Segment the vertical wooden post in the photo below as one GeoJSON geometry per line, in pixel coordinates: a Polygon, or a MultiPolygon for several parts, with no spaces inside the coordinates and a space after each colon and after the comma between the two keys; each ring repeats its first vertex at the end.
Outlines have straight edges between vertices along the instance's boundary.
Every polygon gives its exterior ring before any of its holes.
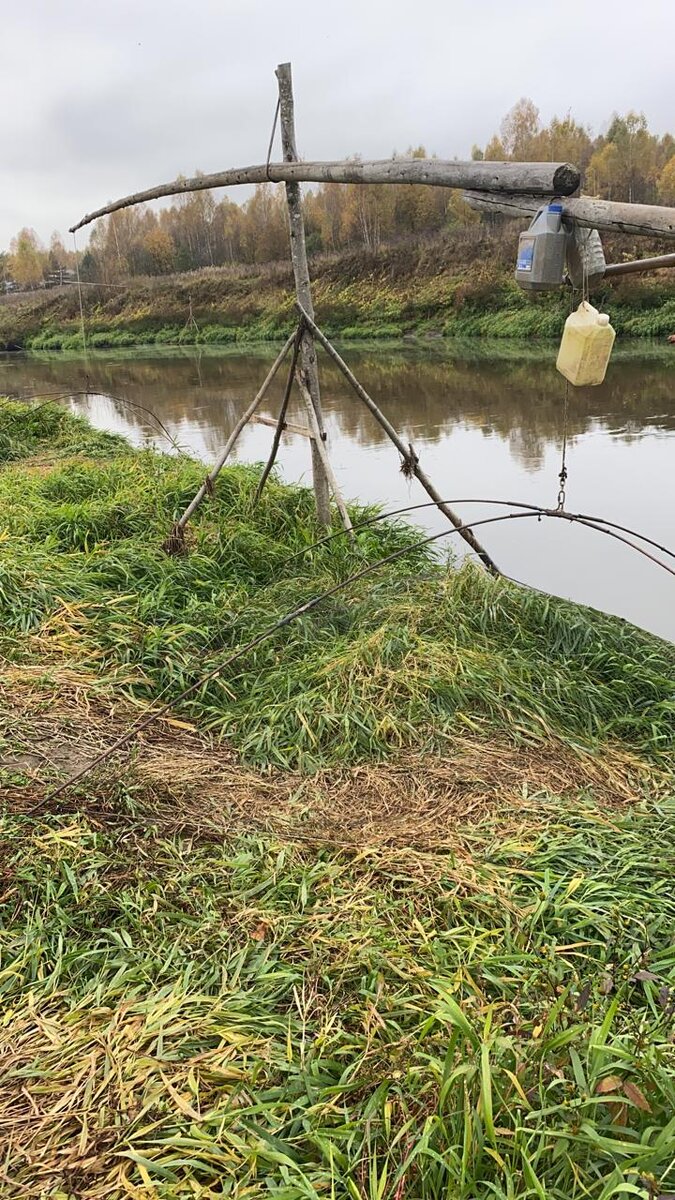
{"type": "MultiPolygon", "coordinates": [[[[299,183],[292,182],[285,185],[290,227],[290,246],[297,298],[303,309],[314,318],[306,248],[304,221],[299,183]]],[[[292,162],[298,159],[295,134],[291,63],[279,64],[276,70],[279,94],[279,108],[283,155],[284,161],[292,162]]],[[[305,327],[301,344],[302,373],[310,396],[320,436],[325,440],[316,352],[312,331],[305,327]]],[[[318,521],[323,526],[330,526],[329,483],[322,459],[314,439],[311,444],[313,479],[318,521]]]]}

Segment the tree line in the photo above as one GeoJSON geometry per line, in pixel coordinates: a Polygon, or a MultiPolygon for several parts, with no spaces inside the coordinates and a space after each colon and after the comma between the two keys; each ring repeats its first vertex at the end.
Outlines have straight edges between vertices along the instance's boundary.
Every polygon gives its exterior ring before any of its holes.
{"type": "MultiPolygon", "coordinates": [[[[210,191],[184,194],[158,211],[146,205],[119,211],[96,224],[79,263],[81,278],[88,282],[114,283],[132,276],[159,275],[234,264],[260,264],[284,259],[289,251],[284,185],[259,185],[243,205],[224,198],[217,201],[210,191]]],[[[611,119],[606,133],[595,136],[569,114],[544,125],[533,101],[523,98],[509,112],[485,147],[473,146],[472,157],[477,160],[572,161],[582,170],[583,192],[602,198],[634,202],[675,204],[675,137],[668,133],[661,137],[650,132],[644,114],[632,112],[611,119]]],[[[324,184],[305,192],[305,220],[310,254],[378,248],[381,244],[478,220],[457,192],[421,185],[348,185],[324,184]]],[[[71,279],[76,257],[57,232],[46,249],[32,229],[23,228],[0,258],[0,279],[6,287],[32,288],[71,279]]],[[[424,146],[409,149],[403,157],[427,157],[424,146]]]]}

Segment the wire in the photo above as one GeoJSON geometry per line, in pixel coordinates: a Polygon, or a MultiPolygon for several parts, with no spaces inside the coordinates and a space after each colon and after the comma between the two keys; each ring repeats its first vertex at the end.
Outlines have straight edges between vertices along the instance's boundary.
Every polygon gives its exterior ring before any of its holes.
{"type": "Polygon", "coordinates": [[[88,382],[88,372],[87,349],[82,289],[80,277],[79,262],[79,254],[76,237],[76,232],[73,230],[73,240],[75,257],[76,277],[78,292],[79,309],[85,368],[85,376],[88,382]]]}
{"type": "MultiPolygon", "coordinates": [[[[472,504],[482,504],[522,509],[543,515],[555,515],[557,511],[527,503],[487,498],[452,498],[440,501],[429,501],[406,505],[396,509],[376,514],[353,526],[353,531],[357,532],[381,521],[409,512],[438,507],[440,503],[449,505],[472,504]]],[[[674,559],[675,552],[633,529],[597,516],[581,513],[565,515],[568,520],[590,521],[638,538],[674,559]]],[[[309,552],[346,535],[346,529],[340,529],[321,538],[291,555],[284,562],[289,563],[309,552]]]]}
{"type": "Polygon", "coordinates": [[[217,664],[160,709],[147,714],[134,723],[109,747],[79,771],[49,792],[34,806],[26,811],[26,815],[32,815],[98,767],[154,721],[163,717],[176,705],[194,693],[232,664],[280,630],[310,612],[325,600],[389,564],[442,538],[473,528],[509,520],[540,518],[544,516],[580,523],[601,533],[606,533],[632,547],[675,576],[675,570],[621,536],[606,529],[590,520],[555,510],[533,510],[529,510],[481,519],[468,525],[443,530],[395,551],[374,563],[368,565],[288,613],[238,649],[221,663],[217,664]]]}
{"type": "MultiPolygon", "coordinates": [[[[169,431],[154,411],[138,403],[106,391],[103,395],[108,399],[142,412],[151,417],[159,429],[161,436],[165,437],[176,451],[185,454],[189,453],[169,431]]],[[[72,399],[79,396],[88,397],[97,393],[89,386],[86,390],[81,390],[62,392],[53,392],[24,394],[18,398],[23,400],[38,399],[44,399],[45,403],[37,406],[38,409],[46,406],[53,401],[60,399],[72,399]]]]}

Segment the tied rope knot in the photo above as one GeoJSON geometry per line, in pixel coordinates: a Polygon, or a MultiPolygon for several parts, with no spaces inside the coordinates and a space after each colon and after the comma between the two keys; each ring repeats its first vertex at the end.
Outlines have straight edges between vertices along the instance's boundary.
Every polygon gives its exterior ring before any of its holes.
{"type": "Polygon", "coordinates": [[[415,468],[419,463],[419,457],[416,453],[412,443],[408,442],[408,455],[403,455],[400,469],[402,474],[408,479],[412,478],[415,472],[415,468]]]}

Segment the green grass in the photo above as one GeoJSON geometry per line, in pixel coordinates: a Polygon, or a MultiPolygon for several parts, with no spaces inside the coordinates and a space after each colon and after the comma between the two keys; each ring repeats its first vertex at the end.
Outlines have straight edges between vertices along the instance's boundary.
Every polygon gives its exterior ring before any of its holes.
{"type": "Polygon", "coordinates": [[[3,1166],[14,1184],[51,1186],[44,1194],[72,1198],[257,1196],[362,1198],[545,1197],[551,1200],[667,1192],[675,1185],[675,1051],[673,1039],[675,803],[605,819],[588,802],[570,808],[550,799],[551,827],[504,841],[485,828],[474,833],[474,867],[463,884],[452,856],[438,856],[415,869],[374,854],[354,860],[331,848],[309,852],[250,836],[203,844],[133,820],[134,797],[117,795],[126,816],[113,834],[82,818],[52,819],[47,826],[5,816],[2,829],[9,896],[0,938],[5,1064],[0,1091],[0,1115],[17,1123],[3,1166]]]}
{"type": "MultiPolygon", "coordinates": [[[[287,609],[416,537],[408,525],[384,522],[361,535],[358,555],[344,539],[294,559],[316,536],[310,494],[272,480],[259,507],[253,505],[258,468],[229,467],[196,522],[189,556],[168,559],[159,544],[204,473],[189,459],[133,450],[56,407],[0,406],[0,780],[5,799],[0,818],[0,1127],[3,1131],[0,1194],[92,1200],[274,1197],[307,1200],[603,1200],[630,1193],[649,1199],[675,1189],[675,951],[675,790],[671,785],[675,734],[675,650],[620,621],[519,589],[473,568],[454,571],[417,551],[267,641],[181,708],[179,713],[224,736],[271,781],[276,767],[308,771],[352,765],[353,807],[368,804],[362,767],[402,753],[447,752],[461,735],[525,746],[590,746],[600,762],[641,760],[647,768],[633,794],[605,789],[505,790],[479,819],[461,810],[441,849],[417,849],[413,813],[409,846],[395,849],[363,840],[358,851],[247,828],[205,792],[198,818],[182,803],[168,761],[165,784],[150,785],[132,759],[87,779],[59,808],[22,816],[23,796],[35,794],[35,769],[10,759],[35,727],[35,749],[47,748],[41,778],[54,777],[42,724],[59,678],[79,699],[78,713],[62,716],[72,742],[96,697],[168,698],[287,609]],[[11,709],[22,670],[36,688],[20,722],[11,709]]],[[[471,776],[456,779],[457,792],[471,796],[481,756],[471,776]]]]}
{"type": "MultiPolygon", "coordinates": [[[[620,621],[494,580],[474,566],[457,572],[435,567],[426,551],[415,551],[356,587],[352,587],[254,649],[183,704],[183,712],[228,738],[255,764],[306,768],[383,756],[407,744],[439,748],[456,728],[509,728],[524,737],[558,736],[590,746],[614,738],[645,754],[671,754],[675,743],[675,649],[620,621]]],[[[10,462],[0,477],[0,615],[10,656],[48,651],[51,645],[83,666],[123,681],[138,700],[165,692],[170,700],[218,661],[306,599],[333,586],[364,564],[413,542],[418,535],[405,523],[382,523],[361,535],[358,553],[343,538],[307,556],[299,553],[317,538],[311,493],[272,481],[258,507],[253,503],[259,468],[229,467],[194,527],[194,544],[187,558],[169,559],[160,547],[176,514],[183,510],[201,481],[204,469],[192,460],[129,450],[54,407],[31,416],[17,404],[6,404],[0,412],[0,437],[17,438],[24,411],[28,439],[32,422],[44,421],[48,441],[65,453],[70,439],[78,455],[41,472],[10,462]],[[115,450],[103,460],[91,456],[89,445],[115,450]],[[56,624],[61,632],[56,643],[44,634],[56,624]]]]}

